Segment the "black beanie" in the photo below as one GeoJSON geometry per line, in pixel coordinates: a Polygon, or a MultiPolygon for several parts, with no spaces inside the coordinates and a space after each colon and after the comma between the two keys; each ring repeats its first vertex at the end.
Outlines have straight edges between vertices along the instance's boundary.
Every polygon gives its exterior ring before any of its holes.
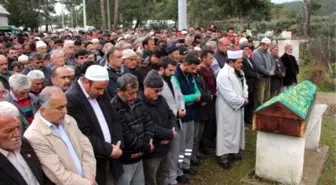
{"type": "Polygon", "coordinates": [[[161,75],[155,70],[151,70],[147,75],[144,80],[144,86],[146,86],[152,88],[161,88],[163,87],[163,83],[161,75]]]}

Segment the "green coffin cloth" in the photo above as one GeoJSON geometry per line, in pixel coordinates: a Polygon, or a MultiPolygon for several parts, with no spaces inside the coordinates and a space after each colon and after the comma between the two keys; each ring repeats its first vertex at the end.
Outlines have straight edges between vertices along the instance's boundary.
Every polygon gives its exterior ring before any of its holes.
{"type": "Polygon", "coordinates": [[[297,115],[301,117],[302,119],[306,119],[307,115],[309,111],[310,107],[315,99],[316,89],[316,85],[311,82],[307,80],[300,83],[294,87],[290,89],[289,89],[268,101],[256,109],[258,110],[254,111],[257,112],[275,103],[280,102],[297,115]]]}

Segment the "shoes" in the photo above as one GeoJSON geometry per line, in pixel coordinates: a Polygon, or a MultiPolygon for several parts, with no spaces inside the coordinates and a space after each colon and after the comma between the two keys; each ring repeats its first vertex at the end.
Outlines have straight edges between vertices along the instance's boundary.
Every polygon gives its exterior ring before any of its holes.
{"type": "Polygon", "coordinates": [[[233,161],[241,161],[243,157],[243,150],[240,150],[239,153],[235,154],[230,154],[230,159],[233,161]]]}
{"type": "Polygon", "coordinates": [[[196,160],[191,160],[191,165],[196,166],[200,166],[201,162],[200,159],[197,158],[196,160]]]}
{"type": "Polygon", "coordinates": [[[187,169],[183,169],[184,174],[195,175],[199,174],[199,170],[193,169],[194,168],[191,168],[187,169]]]}
{"type": "Polygon", "coordinates": [[[210,148],[205,148],[201,149],[201,152],[205,155],[209,156],[213,155],[213,150],[210,148]]]}
{"type": "Polygon", "coordinates": [[[178,181],[178,185],[180,183],[181,184],[185,184],[189,182],[189,180],[188,176],[184,175],[180,176],[179,176],[175,179],[178,181]]]}
{"type": "Polygon", "coordinates": [[[232,168],[231,161],[230,163],[229,159],[224,159],[226,160],[221,160],[219,163],[222,168],[226,170],[230,170],[232,168]]]}

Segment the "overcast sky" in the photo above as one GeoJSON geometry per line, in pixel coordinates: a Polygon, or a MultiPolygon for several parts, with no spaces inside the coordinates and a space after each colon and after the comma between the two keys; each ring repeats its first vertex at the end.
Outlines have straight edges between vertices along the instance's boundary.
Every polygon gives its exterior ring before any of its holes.
{"type": "MultiPolygon", "coordinates": [[[[57,15],[61,15],[62,11],[62,5],[59,3],[57,3],[55,7],[56,13],[57,15]]],[[[271,0],[271,2],[276,3],[282,3],[287,2],[294,1],[296,0],[271,0]]],[[[67,13],[66,11],[65,13],[67,13]]]]}

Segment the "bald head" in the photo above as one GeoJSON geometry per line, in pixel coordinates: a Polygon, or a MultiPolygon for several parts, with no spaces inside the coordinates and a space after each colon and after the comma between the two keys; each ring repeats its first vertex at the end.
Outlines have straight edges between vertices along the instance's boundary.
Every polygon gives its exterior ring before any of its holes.
{"type": "Polygon", "coordinates": [[[225,53],[231,48],[231,44],[230,40],[226,39],[228,38],[222,37],[224,38],[219,39],[218,45],[218,49],[222,52],[225,53]]]}

